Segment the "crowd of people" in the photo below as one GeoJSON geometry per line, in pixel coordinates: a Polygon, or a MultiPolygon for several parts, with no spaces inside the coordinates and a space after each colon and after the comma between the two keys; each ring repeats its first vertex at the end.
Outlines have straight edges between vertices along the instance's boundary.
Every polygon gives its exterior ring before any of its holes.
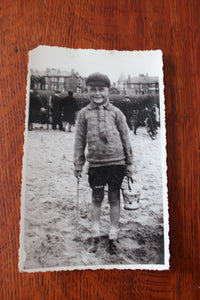
{"type": "MultiPolygon", "coordinates": [[[[36,90],[31,90],[30,94],[29,115],[28,129],[33,131],[33,123],[37,123],[41,124],[41,128],[46,123],[49,129],[49,124],[51,124],[53,130],[57,130],[72,132],[72,126],[75,125],[75,116],[78,109],[77,104],[72,91],[68,91],[68,96],[56,90],[54,93],[54,95],[49,97],[50,101],[47,101],[47,98],[40,96],[36,90]]],[[[139,109],[134,110],[130,120],[130,110],[128,117],[122,109],[122,111],[125,115],[129,128],[133,131],[136,136],[137,130],[140,126],[145,126],[147,120],[150,120],[150,126],[152,131],[156,131],[160,124],[160,115],[159,108],[157,104],[153,104],[139,109]]]]}
{"type": "Polygon", "coordinates": [[[53,96],[50,97],[49,103],[40,97],[36,90],[32,91],[31,89],[30,95],[29,114],[28,129],[33,131],[33,123],[47,124],[51,124],[53,130],[57,130],[72,132],[72,127],[75,123],[75,113],[77,109],[76,101],[73,95],[73,91],[68,91],[68,96],[62,97],[61,92],[56,90],[53,96]]]}
{"type": "Polygon", "coordinates": [[[149,126],[151,130],[152,131],[157,130],[157,129],[160,125],[160,116],[159,109],[157,105],[158,104],[155,104],[151,106],[153,107],[145,107],[144,109],[138,110],[136,115],[135,117],[134,128],[134,132],[135,136],[138,128],[138,127],[143,126],[147,121],[149,126]]]}

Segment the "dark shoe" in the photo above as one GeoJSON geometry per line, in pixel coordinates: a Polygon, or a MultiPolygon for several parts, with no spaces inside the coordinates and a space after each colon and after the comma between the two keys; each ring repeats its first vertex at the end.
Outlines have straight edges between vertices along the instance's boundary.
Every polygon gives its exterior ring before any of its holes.
{"type": "Polygon", "coordinates": [[[89,251],[91,253],[96,253],[97,252],[98,244],[100,240],[100,238],[98,237],[96,237],[92,239],[92,241],[91,245],[92,245],[89,251]]]}
{"type": "Polygon", "coordinates": [[[107,251],[110,255],[116,255],[118,253],[117,240],[111,240],[110,238],[107,251]]]}

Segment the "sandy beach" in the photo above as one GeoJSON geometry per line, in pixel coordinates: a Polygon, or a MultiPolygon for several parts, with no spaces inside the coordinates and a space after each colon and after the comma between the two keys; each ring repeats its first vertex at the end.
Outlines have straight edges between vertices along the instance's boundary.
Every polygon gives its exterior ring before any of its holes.
{"type": "Polygon", "coordinates": [[[84,168],[83,176],[80,181],[78,216],[77,212],[77,183],[73,173],[73,148],[75,127],[72,133],[49,129],[44,124],[43,129],[35,129],[27,133],[27,160],[25,166],[25,194],[23,240],[26,256],[23,263],[23,269],[37,269],[58,267],[62,269],[70,266],[115,265],[146,264],[164,264],[163,209],[160,133],[154,141],[148,136],[145,128],[139,128],[136,136],[130,133],[134,154],[135,172],[134,176],[135,184],[135,189],[141,192],[138,210],[125,210],[123,200],[121,198],[121,206],[120,229],[117,255],[110,255],[106,250],[108,242],[109,218],[109,207],[106,190],[101,217],[101,240],[97,253],[89,253],[89,247],[91,242],[90,233],[90,215],[91,193],[87,179],[87,164],[84,168]]]}

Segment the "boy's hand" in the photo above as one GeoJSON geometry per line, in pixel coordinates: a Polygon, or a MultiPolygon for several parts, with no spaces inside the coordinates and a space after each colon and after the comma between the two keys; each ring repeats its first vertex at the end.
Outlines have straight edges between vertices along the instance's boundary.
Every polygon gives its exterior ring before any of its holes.
{"type": "Polygon", "coordinates": [[[126,176],[130,178],[132,177],[134,170],[133,165],[127,165],[126,168],[126,176]]]}
{"type": "Polygon", "coordinates": [[[74,174],[76,178],[82,177],[82,171],[78,170],[74,170],[74,174]]]}

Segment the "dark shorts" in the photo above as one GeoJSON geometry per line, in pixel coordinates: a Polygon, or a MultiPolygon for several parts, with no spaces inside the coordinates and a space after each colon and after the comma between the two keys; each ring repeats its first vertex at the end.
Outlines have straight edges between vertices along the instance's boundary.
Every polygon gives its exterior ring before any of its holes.
{"type": "Polygon", "coordinates": [[[127,166],[121,165],[109,165],[111,166],[95,167],[90,167],[88,171],[89,178],[88,179],[91,188],[99,188],[104,187],[107,183],[110,191],[119,190],[121,187],[122,182],[125,175],[126,167],[127,166]]]}

